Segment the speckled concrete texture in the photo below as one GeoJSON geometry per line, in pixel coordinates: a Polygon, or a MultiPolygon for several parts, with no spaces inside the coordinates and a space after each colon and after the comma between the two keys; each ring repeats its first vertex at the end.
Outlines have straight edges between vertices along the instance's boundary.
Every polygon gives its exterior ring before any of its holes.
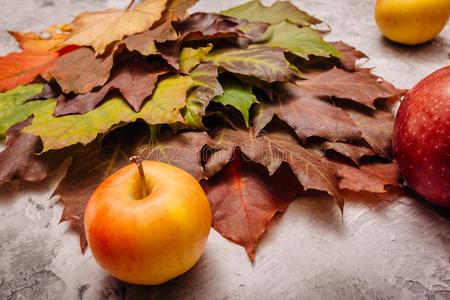
{"type": "MultiPolygon", "coordinates": [[[[56,198],[49,199],[62,171],[40,184],[10,184],[0,187],[0,299],[424,299],[450,299],[450,212],[434,208],[418,200],[402,197],[390,203],[366,197],[346,203],[343,222],[337,208],[331,200],[317,196],[299,199],[292,204],[285,215],[274,223],[258,249],[254,266],[249,262],[243,249],[225,240],[212,229],[205,253],[198,264],[186,274],[162,286],[148,287],[128,285],[111,278],[97,266],[89,251],[84,255],[80,253],[77,236],[64,224],[58,224],[62,209],[56,198]]],[[[373,0],[299,0],[294,2],[300,7],[330,24],[333,31],[327,35],[327,40],[343,40],[367,53],[371,59],[365,66],[375,67],[374,72],[402,88],[408,88],[432,71],[449,64],[450,36],[449,26],[432,42],[416,47],[399,46],[382,38],[373,20],[373,0]]],[[[40,30],[51,24],[68,21],[81,11],[126,6],[128,1],[114,0],[28,0],[16,1],[0,0],[0,55],[18,48],[4,30],[40,30]]],[[[194,10],[217,11],[246,1],[202,0],[194,10]]]]}

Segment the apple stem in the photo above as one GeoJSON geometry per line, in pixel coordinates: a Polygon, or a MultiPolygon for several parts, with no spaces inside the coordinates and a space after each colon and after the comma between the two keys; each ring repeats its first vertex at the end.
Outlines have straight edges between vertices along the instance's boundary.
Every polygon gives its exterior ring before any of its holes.
{"type": "Polygon", "coordinates": [[[135,163],[138,169],[141,180],[142,190],[142,198],[145,198],[149,193],[147,189],[147,188],[144,171],[142,164],[143,158],[139,156],[134,156],[130,158],[131,163],[132,162],[135,163]]]}

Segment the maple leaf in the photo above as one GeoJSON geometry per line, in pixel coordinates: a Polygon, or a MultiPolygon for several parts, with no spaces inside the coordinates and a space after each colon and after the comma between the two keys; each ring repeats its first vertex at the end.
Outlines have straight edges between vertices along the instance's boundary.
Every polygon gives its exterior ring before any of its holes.
{"type": "Polygon", "coordinates": [[[223,94],[223,89],[217,79],[218,73],[217,68],[215,65],[208,63],[202,63],[190,72],[189,76],[193,81],[193,89],[188,96],[186,103],[186,107],[182,110],[184,120],[183,125],[192,128],[203,128],[202,118],[205,114],[206,108],[214,97],[223,94]]]}
{"type": "Polygon", "coordinates": [[[19,45],[23,50],[36,51],[56,51],[63,48],[63,42],[67,39],[71,32],[71,24],[63,24],[61,25],[53,25],[44,30],[41,34],[37,34],[33,32],[22,32],[8,31],[8,33],[14,37],[19,44],[19,45]]]}
{"type": "Polygon", "coordinates": [[[166,134],[161,137],[153,137],[149,139],[147,144],[143,144],[138,148],[137,153],[140,157],[149,160],[154,160],[164,162],[178,167],[186,171],[198,180],[205,179],[205,173],[201,163],[202,163],[202,158],[201,151],[205,146],[209,146],[211,148],[217,148],[215,141],[205,132],[192,132],[184,132],[177,134],[170,133],[166,134]]]}
{"type": "Polygon", "coordinates": [[[126,46],[129,51],[136,51],[146,56],[155,54],[159,54],[155,44],[157,42],[162,42],[174,40],[178,39],[178,34],[172,26],[172,24],[169,20],[156,27],[140,33],[129,36],[125,38],[123,42],[126,46]]]}
{"type": "Polygon", "coordinates": [[[383,193],[387,192],[387,187],[392,186],[398,186],[400,181],[400,174],[399,169],[396,163],[392,162],[393,163],[376,163],[366,164],[356,167],[341,163],[335,163],[338,174],[341,178],[339,183],[340,189],[347,189],[358,192],[365,191],[376,193],[383,193]]]}
{"type": "Polygon", "coordinates": [[[247,37],[240,29],[241,23],[246,23],[236,19],[212,13],[203,13],[199,12],[191,15],[189,17],[174,24],[175,28],[180,32],[180,41],[186,42],[195,40],[195,41],[207,39],[230,38],[243,37],[247,37]]]}
{"type": "Polygon", "coordinates": [[[338,59],[339,63],[345,70],[350,71],[355,71],[357,70],[356,65],[356,63],[359,59],[368,58],[367,55],[351,46],[341,41],[337,41],[339,42],[333,42],[329,43],[332,44],[341,54],[341,55],[338,59]]]}
{"type": "Polygon", "coordinates": [[[278,127],[268,132],[255,136],[254,132],[252,128],[245,130],[241,129],[235,130],[227,128],[223,128],[214,133],[213,138],[222,149],[212,154],[205,164],[206,175],[209,177],[214,174],[224,166],[231,158],[232,154],[237,146],[248,157],[253,161],[263,165],[268,169],[269,174],[273,174],[280,166],[284,162],[288,163],[305,190],[314,189],[326,192],[334,197],[342,211],[344,200],[339,191],[337,176],[335,167],[317,155],[315,151],[305,148],[301,145],[287,132],[278,127]]]}
{"type": "Polygon", "coordinates": [[[235,157],[222,171],[206,181],[201,183],[207,194],[211,204],[213,215],[213,227],[223,236],[245,247],[249,258],[253,262],[255,258],[255,252],[258,241],[267,228],[270,222],[277,212],[284,212],[291,201],[301,189],[297,180],[286,166],[280,167],[271,177],[263,167],[257,164],[243,161],[239,152],[235,157]]]}
{"type": "Polygon", "coordinates": [[[361,131],[363,137],[377,154],[389,158],[392,156],[392,136],[394,117],[390,112],[379,110],[365,113],[356,109],[348,108],[344,108],[345,110],[350,116],[361,131]]]}
{"type": "Polygon", "coordinates": [[[39,102],[26,102],[30,97],[38,93],[42,90],[43,84],[31,84],[26,86],[20,86],[16,88],[5,93],[0,93],[0,137],[4,134],[8,128],[15,124],[25,120],[37,110],[41,107],[39,102]]]}
{"type": "Polygon", "coordinates": [[[43,83],[41,90],[37,93],[27,98],[26,101],[36,100],[40,100],[54,98],[58,97],[61,93],[61,91],[58,85],[54,84],[45,83],[44,85],[43,83]]]}
{"type": "Polygon", "coordinates": [[[330,44],[324,41],[318,32],[308,27],[302,28],[285,21],[284,22],[270,26],[263,36],[253,45],[250,47],[258,47],[262,46],[274,48],[281,48],[307,60],[309,55],[313,55],[327,57],[333,56],[338,57],[342,54],[330,44]]]}
{"type": "MultiPolygon", "coordinates": [[[[0,185],[6,182],[16,179],[35,182],[42,180],[47,177],[49,173],[55,169],[58,165],[62,163],[65,157],[54,153],[48,153],[42,156],[34,155],[41,150],[42,146],[39,138],[35,136],[21,132],[22,129],[31,123],[31,117],[26,120],[18,123],[10,128],[7,132],[6,137],[6,148],[0,154],[0,185]]],[[[66,159],[66,165],[70,160],[66,159]]]]}
{"type": "Polygon", "coordinates": [[[187,10],[198,2],[198,0],[168,0],[166,6],[166,10],[164,11],[164,15],[163,19],[173,20],[177,20],[182,18],[187,14],[187,10]]]}
{"type": "Polygon", "coordinates": [[[41,101],[41,109],[34,114],[33,124],[23,129],[26,132],[41,137],[44,146],[42,151],[45,152],[51,149],[60,149],[78,143],[85,145],[92,141],[100,134],[108,132],[113,125],[117,125],[121,123],[129,123],[141,119],[151,125],[160,124],[168,124],[184,121],[179,110],[186,105],[186,96],[187,90],[191,87],[192,81],[189,77],[177,76],[173,76],[160,81],[150,100],[146,102],[138,113],[134,112],[125,102],[123,98],[113,97],[95,109],[90,111],[83,115],[67,115],[56,118],[52,115],[56,105],[55,101],[51,100],[41,101]]]}
{"type": "Polygon", "coordinates": [[[244,119],[246,126],[249,127],[249,111],[251,107],[254,103],[259,103],[255,95],[253,94],[252,87],[248,85],[246,86],[237,81],[225,81],[222,85],[224,91],[223,95],[216,96],[213,100],[214,102],[219,103],[225,106],[229,105],[237,109],[242,115],[244,119]]]}
{"type": "Polygon", "coordinates": [[[206,56],[205,60],[223,68],[229,72],[253,76],[269,82],[282,81],[289,80],[292,75],[289,64],[285,58],[282,49],[261,48],[249,49],[237,49],[232,48],[228,49],[224,49],[212,52],[206,56]]]}
{"type": "Polygon", "coordinates": [[[204,57],[212,50],[213,46],[212,44],[207,44],[209,45],[205,47],[191,48],[187,47],[182,49],[179,60],[179,67],[180,71],[184,73],[188,73],[199,64],[200,64],[204,57]]]}
{"type": "Polygon", "coordinates": [[[286,20],[293,24],[301,26],[307,26],[323,22],[322,21],[313,17],[301,10],[291,3],[286,1],[278,1],[269,7],[262,5],[259,0],[254,0],[241,5],[221,12],[224,15],[247,20],[254,22],[263,22],[271,24],[277,24],[286,20]]]}
{"type": "Polygon", "coordinates": [[[114,42],[122,39],[126,36],[145,31],[150,28],[153,24],[160,19],[162,13],[165,9],[167,0],[144,0],[133,9],[124,11],[116,9],[110,9],[105,11],[95,12],[86,12],[76,17],[73,23],[73,31],[70,37],[65,41],[65,45],[93,46],[96,55],[100,55],[104,53],[108,45],[114,42]]]}
{"type": "Polygon", "coordinates": [[[352,144],[348,143],[338,142],[326,142],[321,146],[325,152],[333,151],[349,158],[357,165],[362,157],[371,156],[376,156],[375,152],[371,149],[365,146],[352,144]]]}
{"type": "Polygon", "coordinates": [[[156,43],[156,48],[159,54],[172,66],[177,69],[179,68],[178,61],[182,44],[192,41],[210,40],[232,38],[240,37],[249,39],[251,37],[244,34],[239,28],[241,24],[247,22],[240,22],[236,19],[211,13],[195,13],[187,18],[173,24],[179,33],[179,38],[173,41],[169,41],[162,43],[156,43]]]}
{"type": "Polygon", "coordinates": [[[328,71],[315,73],[309,75],[307,80],[299,80],[295,83],[303,89],[318,96],[333,96],[339,98],[349,99],[364,105],[375,110],[374,101],[378,99],[386,99],[397,96],[401,91],[396,89],[394,86],[382,80],[378,77],[372,74],[366,68],[355,72],[348,72],[341,69],[334,68],[328,71]]]}
{"type": "Polygon", "coordinates": [[[54,77],[64,93],[74,92],[78,94],[82,94],[91,91],[94,87],[101,86],[107,82],[113,64],[113,58],[118,46],[117,44],[109,47],[107,52],[106,52],[101,56],[97,57],[92,49],[85,47],[80,48],[60,57],[49,71],[50,75],[54,77]]]}
{"type": "Polygon", "coordinates": [[[257,134],[272,120],[275,115],[289,125],[296,133],[299,138],[303,140],[312,136],[318,136],[334,142],[337,141],[349,141],[361,138],[361,133],[359,129],[345,111],[329,102],[319,98],[303,90],[303,89],[291,83],[283,83],[276,86],[275,91],[277,94],[277,100],[271,103],[262,103],[259,105],[253,121],[253,125],[257,134]]]}
{"type": "Polygon", "coordinates": [[[159,76],[168,72],[168,68],[157,62],[152,62],[139,58],[135,57],[129,61],[124,61],[111,76],[111,80],[98,91],[80,95],[71,98],[66,95],[61,95],[57,100],[57,104],[54,115],[58,116],[75,113],[85,113],[93,109],[103,100],[107,93],[113,89],[118,89],[135,111],[139,111],[145,99],[152,94],[157,82],[159,76]]]}
{"type": "Polygon", "coordinates": [[[31,83],[35,80],[37,76],[47,72],[59,56],[58,52],[38,51],[34,51],[26,50],[19,53],[11,53],[6,56],[0,57],[0,93],[14,88],[20,85],[31,83]]]}

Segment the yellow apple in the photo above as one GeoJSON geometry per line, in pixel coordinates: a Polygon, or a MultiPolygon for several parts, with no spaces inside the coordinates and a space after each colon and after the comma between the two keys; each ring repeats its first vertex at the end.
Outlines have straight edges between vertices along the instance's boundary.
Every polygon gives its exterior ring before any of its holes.
{"type": "Polygon", "coordinates": [[[144,160],[139,170],[133,163],[117,171],[100,184],[88,202],[85,214],[85,225],[87,238],[94,257],[98,264],[113,276],[123,281],[135,284],[159,284],[169,280],[189,270],[199,259],[204,249],[211,225],[211,209],[207,198],[198,181],[185,171],[165,163],[144,160]]]}
{"type": "Polygon", "coordinates": [[[431,40],[440,33],[447,23],[450,12],[450,0],[377,0],[375,10],[375,18],[379,28],[388,39],[400,43],[410,45],[416,45],[431,40]]]}

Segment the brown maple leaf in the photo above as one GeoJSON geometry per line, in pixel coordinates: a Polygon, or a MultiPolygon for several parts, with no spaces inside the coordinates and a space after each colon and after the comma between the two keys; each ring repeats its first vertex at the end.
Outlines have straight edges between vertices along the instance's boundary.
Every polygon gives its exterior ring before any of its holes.
{"type": "Polygon", "coordinates": [[[337,59],[341,67],[348,71],[355,71],[359,68],[356,67],[356,63],[359,59],[368,58],[366,54],[345,43],[341,41],[337,41],[339,42],[333,42],[331,43],[335,48],[341,52],[341,56],[337,59]]]}
{"type": "Polygon", "coordinates": [[[40,138],[26,133],[21,132],[23,128],[31,124],[32,116],[25,121],[20,122],[8,129],[6,136],[6,148],[0,154],[0,185],[15,179],[34,182],[40,181],[44,179],[62,163],[65,159],[65,155],[55,152],[51,152],[41,155],[36,155],[42,150],[42,144],[40,138]]]}
{"type": "Polygon", "coordinates": [[[95,108],[104,98],[108,92],[114,89],[118,89],[135,111],[139,111],[145,99],[153,93],[159,76],[165,74],[170,71],[164,65],[157,61],[150,61],[140,58],[135,57],[132,59],[121,63],[113,73],[110,80],[99,91],[78,95],[71,97],[63,94],[57,98],[57,104],[54,115],[58,116],[75,113],[85,113],[95,108]]]}
{"type": "Polygon", "coordinates": [[[356,140],[361,138],[361,132],[347,113],[340,108],[327,101],[305,91],[301,88],[291,83],[283,83],[276,85],[275,92],[278,98],[273,102],[259,105],[253,121],[253,125],[257,134],[272,120],[275,115],[294,129],[298,137],[303,140],[312,136],[318,136],[334,142],[337,141],[349,141],[356,140]]]}
{"type": "Polygon", "coordinates": [[[361,145],[347,143],[339,142],[331,143],[333,142],[324,142],[321,146],[323,150],[328,153],[329,151],[333,151],[349,158],[357,165],[362,157],[372,156],[376,156],[375,152],[371,149],[365,146],[361,145]]]}
{"type": "Polygon", "coordinates": [[[201,182],[211,203],[213,214],[213,227],[223,236],[245,247],[250,260],[254,262],[256,246],[263,233],[267,230],[269,223],[277,212],[284,212],[293,198],[300,192],[301,188],[297,180],[290,169],[285,165],[279,168],[271,177],[265,168],[260,165],[244,160],[238,151],[233,160],[218,173],[208,180],[201,182]]]}
{"type": "Polygon", "coordinates": [[[193,132],[184,132],[177,134],[170,133],[158,138],[153,138],[149,139],[147,144],[141,145],[137,151],[139,156],[145,159],[159,161],[174,165],[186,171],[198,180],[205,179],[205,173],[202,164],[202,150],[205,146],[209,146],[211,148],[218,148],[218,147],[214,140],[205,132],[193,132]]]}
{"type": "Polygon", "coordinates": [[[348,72],[339,68],[334,68],[328,71],[309,74],[307,80],[300,80],[296,81],[297,85],[306,91],[318,96],[333,96],[337,98],[349,99],[364,105],[375,110],[374,102],[378,99],[388,99],[399,95],[403,92],[397,89],[392,85],[381,79],[381,78],[370,73],[369,69],[361,69],[355,72],[348,72]]]}
{"type": "Polygon", "coordinates": [[[344,163],[335,163],[337,171],[340,177],[339,187],[342,189],[346,189],[358,192],[363,191],[378,193],[383,193],[387,192],[389,186],[399,186],[400,180],[400,172],[398,166],[394,161],[390,163],[373,163],[360,165],[358,168],[344,163]]]}
{"type": "Polygon", "coordinates": [[[108,47],[106,52],[103,55],[96,57],[95,53],[91,48],[83,47],[61,56],[55,63],[53,67],[49,70],[50,76],[54,77],[64,93],[68,93],[73,92],[79,94],[90,92],[95,87],[104,85],[108,79],[113,63],[114,55],[119,48],[118,44],[113,44],[108,47]]]}
{"type": "Polygon", "coordinates": [[[151,55],[158,54],[155,43],[158,42],[163,42],[177,39],[178,35],[173,27],[171,22],[167,21],[154,28],[148,30],[141,33],[135,34],[127,37],[123,41],[129,51],[136,51],[146,56],[151,55]]]}
{"type": "Polygon", "coordinates": [[[350,116],[361,131],[364,138],[378,155],[389,158],[392,157],[392,134],[394,118],[391,112],[380,110],[370,112],[363,112],[359,110],[348,107],[344,109],[350,116]]]}
{"type": "Polygon", "coordinates": [[[208,177],[219,171],[231,158],[234,151],[237,147],[250,159],[265,166],[268,170],[270,174],[274,174],[284,161],[288,163],[305,190],[312,189],[323,191],[333,196],[341,209],[343,210],[344,200],[339,191],[338,180],[335,167],[320,157],[314,150],[303,147],[292,135],[283,128],[278,126],[267,132],[257,135],[256,136],[252,128],[235,130],[227,128],[222,128],[214,133],[214,139],[223,149],[212,154],[205,164],[206,173],[208,177]]]}

